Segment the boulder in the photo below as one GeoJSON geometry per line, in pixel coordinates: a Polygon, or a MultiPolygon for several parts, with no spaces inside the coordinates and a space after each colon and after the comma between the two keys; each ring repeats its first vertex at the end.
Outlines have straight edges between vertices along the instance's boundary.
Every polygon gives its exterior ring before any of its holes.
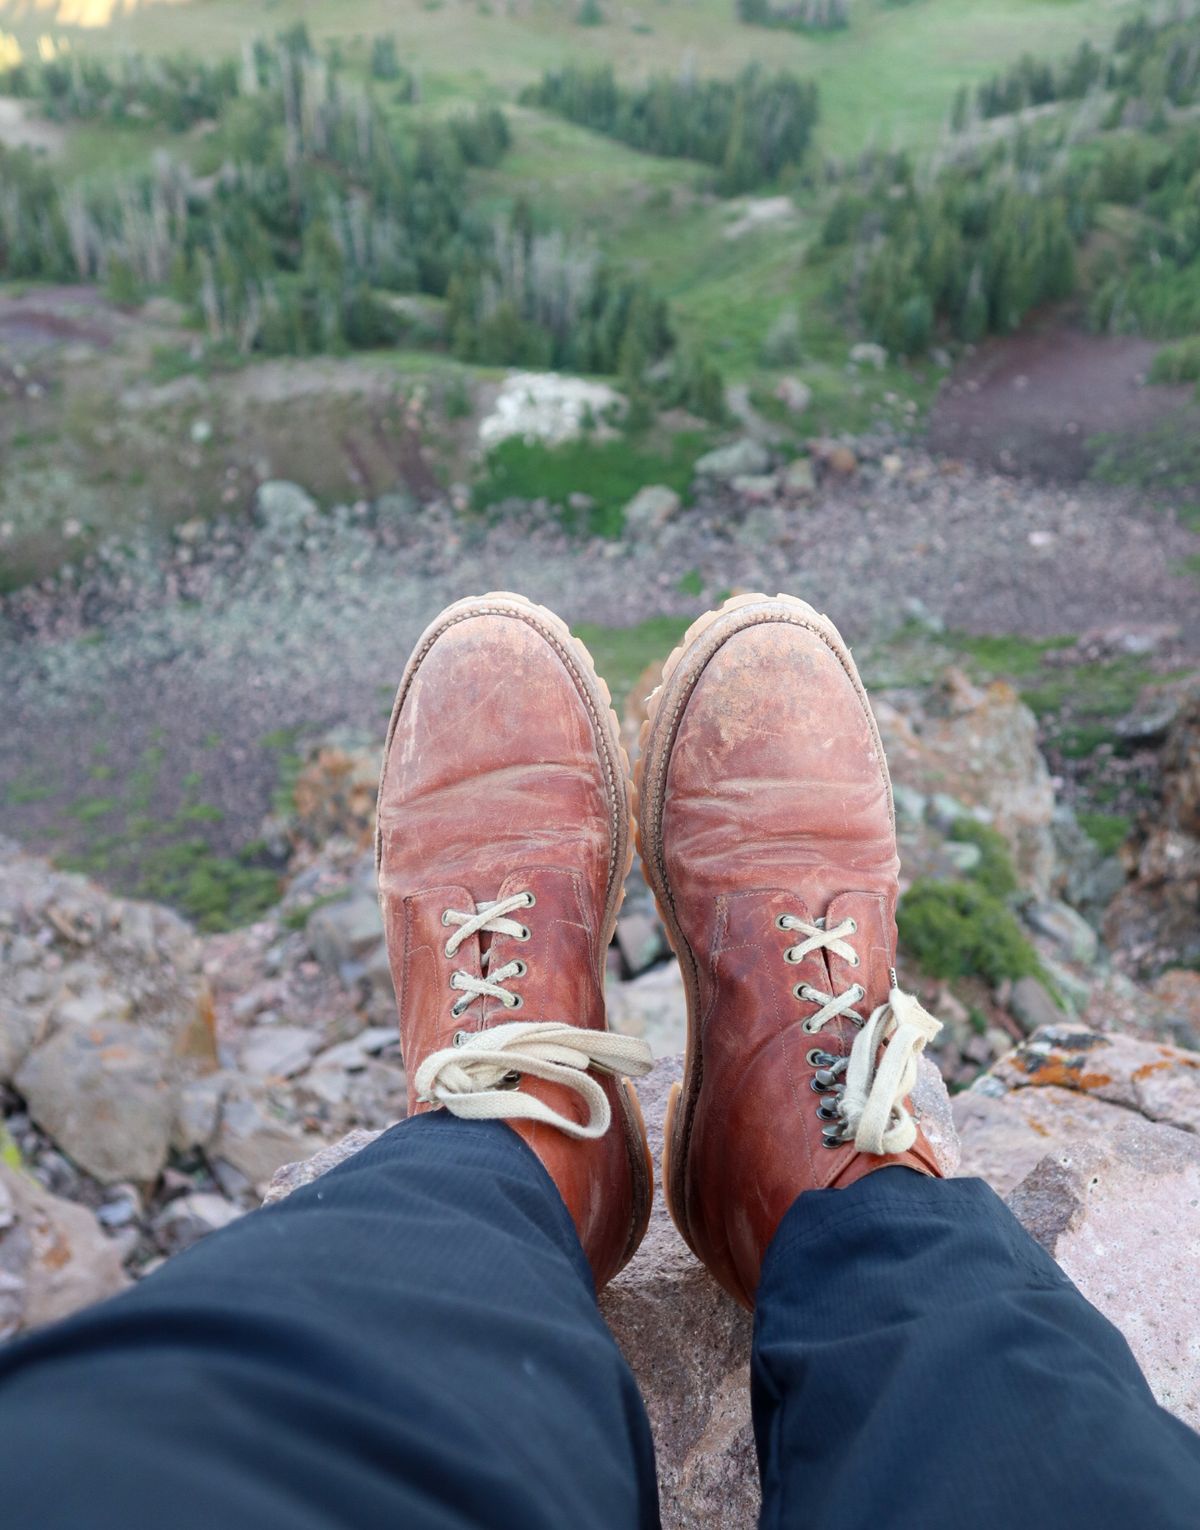
{"type": "Polygon", "coordinates": [[[321,847],[337,835],[364,849],[373,843],[380,754],[379,747],[354,734],[339,732],[327,736],[309,748],[296,778],[287,830],[292,843],[321,847]]]}
{"type": "Polygon", "coordinates": [[[669,953],[669,949],[664,929],[653,905],[647,899],[647,903],[622,909],[617,922],[615,937],[624,973],[627,978],[636,978],[669,953]]]}
{"type": "Polygon", "coordinates": [[[185,1155],[198,1151],[206,1151],[215,1135],[225,1094],[231,1084],[228,1074],[212,1074],[184,1082],[178,1093],[171,1143],[175,1150],[185,1155]]]}
{"type": "Polygon", "coordinates": [[[1037,932],[1053,942],[1066,959],[1086,966],[1095,962],[1099,951],[1099,939],[1095,930],[1081,915],[1068,905],[1057,900],[1032,901],[1023,911],[1026,922],[1037,932]]]}
{"type": "Polygon", "coordinates": [[[377,898],[367,893],[355,892],[346,898],[319,908],[310,917],[306,928],[307,940],[314,955],[329,971],[338,972],[348,963],[365,961],[384,940],[382,917],[377,898]]]}
{"type": "Polygon", "coordinates": [[[3,845],[0,849],[0,966],[5,969],[6,1000],[0,1018],[0,1075],[23,1095],[31,1118],[77,1167],[105,1183],[154,1181],[165,1164],[180,1087],[216,1067],[213,1004],[201,966],[201,945],[190,926],[166,909],[113,897],[81,877],[60,872],[42,860],[3,845]]]}
{"type": "Polygon", "coordinates": [[[885,347],[877,343],[869,342],[860,342],[851,347],[848,358],[853,366],[870,366],[877,370],[882,370],[886,367],[888,359],[888,353],[885,347]]]}
{"type": "Polygon", "coordinates": [[[164,1039],[125,1023],[111,1022],[90,1027],[65,1027],[30,1054],[14,1079],[32,1118],[77,1165],[104,1183],[155,1181],[166,1163],[176,1111],[176,1092],[169,1053],[164,1039]]]}
{"type": "Polygon", "coordinates": [[[654,535],[678,514],[682,503],[680,495],[674,490],[664,485],[649,485],[640,489],[624,508],[623,517],[626,532],[635,539],[654,535]]]}
{"type": "Polygon", "coordinates": [[[260,1194],[264,1193],[278,1169],[302,1156],[311,1142],[274,1113],[265,1099],[242,1084],[224,1102],[218,1129],[209,1154],[215,1168],[225,1164],[260,1194]]]}
{"type": "Polygon", "coordinates": [[[765,506],[772,505],[777,497],[778,485],[776,478],[773,474],[738,475],[729,481],[729,488],[744,505],[751,506],[765,506]]]}
{"type": "Polygon", "coordinates": [[[645,1039],[656,1057],[668,1056],[682,1051],[686,1040],[686,1005],[683,982],[677,961],[673,958],[626,982],[609,982],[606,986],[606,999],[611,1029],[645,1039]]]}
{"type": "Polygon", "coordinates": [[[726,484],[737,478],[766,474],[772,465],[770,451],[760,442],[748,437],[743,437],[728,445],[714,450],[701,457],[694,465],[695,477],[719,484],[726,484]]]}
{"type": "Polygon", "coordinates": [[[1200,965],[1200,687],[1185,695],[1169,728],[1162,755],[1163,801],[1135,851],[1135,877],[1112,902],[1104,922],[1105,939],[1111,947],[1126,954],[1145,972],[1154,972],[1170,965],[1200,965]]]}
{"type": "Polygon", "coordinates": [[[120,1292],[130,1283],[122,1268],[119,1245],[108,1238],[92,1213],[85,1208],[51,1194],[30,1176],[0,1160],[0,1339],[65,1317],[85,1306],[120,1292]]]}
{"type": "Polygon", "coordinates": [[[37,1009],[0,996],[0,1085],[10,1082],[31,1050],[43,1024],[37,1009]]]}
{"type": "Polygon", "coordinates": [[[262,1078],[290,1078],[307,1067],[320,1047],[321,1036],[315,1029],[286,1025],[259,1025],[249,1031],[240,1051],[240,1065],[245,1074],[262,1078]]]}
{"type": "Polygon", "coordinates": [[[858,459],[853,449],[845,443],[821,439],[808,444],[813,460],[818,464],[822,475],[835,479],[850,479],[858,470],[858,459]]]}
{"type": "Polygon", "coordinates": [[[1062,1011],[1046,987],[1038,978],[1028,975],[1020,978],[1013,984],[1008,1009],[1025,1033],[1030,1034],[1045,1026],[1054,1026],[1062,1017],[1062,1011]]]}
{"type": "Polygon", "coordinates": [[[1055,846],[1051,827],[1054,813],[1054,791],[1050,773],[1038,748],[1036,719],[1009,684],[997,683],[980,690],[956,670],[947,671],[937,696],[905,711],[879,697],[873,704],[892,774],[902,784],[929,795],[934,806],[943,797],[950,799],[955,817],[966,810],[981,811],[1009,843],[1016,866],[1026,884],[1041,895],[1049,892],[1055,865],[1055,846]]]}
{"type": "Polygon", "coordinates": [[[487,450],[512,436],[553,445],[572,439],[587,429],[598,439],[606,439],[614,433],[609,421],[625,412],[627,402],[607,384],[557,373],[518,372],[509,375],[500,388],[489,412],[481,421],[478,434],[480,445],[487,450]]]}
{"type": "Polygon", "coordinates": [[[242,1209],[218,1194],[198,1192],[181,1196],[170,1202],[154,1223],[155,1239],[162,1253],[168,1255],[180,1252],[190,1247],[212,1232],[224,1228],[244,1214],[242,1209]]]}
{"type": "Polygon", "coordinates": [[[260,485],[255,498],[255,509],[269,536],[280,542],[290,542],[298,540],[312,527],[319,513],[319,506],[309,493],[297,484],[284,480],[269,480],[260,485]]]}
{"type": "Polygon", "coordinates": [[[1083,1292],[1125,1336],[1158,1402],[1194,1429],[1200,1428],[1200,1351],[1195,1304],[1196,1263],[1200,1248],[1200,1138],[1172,1127],[1133,1117],[1115,1123],[1104,1136],[1045,1155],[1009,1196],[1009,1207],[1083,1292]]]}
{"type": "Polygon", "coordinates": [[[1166,1045],[1059,1024],[1036,1033],[954,1100],[953,1111],[962,1146],[961,1172],[985,1177],[1085,1294],[1124,1333],[1158,1400],[1194,1428],[1200,1423],[1200,1324],[1194,1303],[1196,1249],[1200,1248],[1200,1055],[1166,1045]]]}
{"type": "Polygon", "coordinates": [[[1151,991],[1156,1002],[1162,1006],[1168,1024],[1178,1032],[1182,1044],[1200,1050],[1200,972],[1194,969],[1176,968],[1164,971],[1154,983],[1151,991]]]}
{"type": "Polygon", "coordinates": [[[812,497],[816,490],[816,480],[811,460],[805,456],[793,460],[780,475],[779,486],[785,497],[792,500],[806,500],[812,497]]]}
{"type": "Polygon", "coordinates": [[[779,380],[774,390],[774,396],[793,416],[800,416],[808,410],[812,401],[812,389],[798,377],[786,376],[779,380]]]}
{"type": "Polygon", "coordinates": [[[314,1182],[326,1173],[376,1141],[383,1134],[383,1130],[360,1130],[350,1132],[338,1142],[323,1147],[311,1157],[281,1166],[273,1175],[264,1195],[263,1204],[270,1205],[281,1201],[293,1192],[314,1182]]]}

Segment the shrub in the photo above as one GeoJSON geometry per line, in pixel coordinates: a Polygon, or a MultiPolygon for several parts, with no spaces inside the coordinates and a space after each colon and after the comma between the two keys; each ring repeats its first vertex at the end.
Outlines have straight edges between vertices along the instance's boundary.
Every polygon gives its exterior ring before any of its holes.
{"type": "Polygon", "coordinates": [[[897,914],[899,934],[905,948],[927,974],[939,978],[980,977],[993,984],[1007,978],[1041,974],[1037,955],[1011,911],[979,882],[940,882],[924,878],[917,880],[901,898],[897,914]]]}
{"type": "Polygon", "coordinates": [[[1149,379],[1152,383],[1175,384],[1190,382],[1200,382],[1200,335],[1165,347],[1155,356],[1149,372],[1149,379]]]}
{"type": "Polygon", "coordinates": [[[749,25],[783,28],[800,31],[826,32],[844,29],[850,24],[850,0],[737,0],[737,11],[740,20],[749,25]]]}
{"type": "Polygon", "coordinates": [[[975,845],[981,852],[981,862],[967,875],[994,898],[1003,899],[1018,891],[1018,883],[1007,842],[996,829],[968,817],[959,817],[950,830],[950,839],[975,845]]]}
{"type": "Polygon", "coordinates": [[[772,323],[763,342],[761,356],[763,365],[771,367],[795,366],[802,358],[802,329],[799,314],[795,309],[787,309],[779,314],[772,323]]]}

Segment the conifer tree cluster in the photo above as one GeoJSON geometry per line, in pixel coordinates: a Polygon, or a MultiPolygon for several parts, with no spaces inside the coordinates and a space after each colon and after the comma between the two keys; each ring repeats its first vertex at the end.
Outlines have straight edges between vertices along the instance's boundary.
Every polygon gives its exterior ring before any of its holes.
{"type": "MultiPolygon", "coordinates": [[[[398,127],[328,58],[319,57],[301,27],[247,49],[239,67],[123,64],[119,76],[71,61],[58,72],[25,73],[24,84],[75,117],[108,116],[138,104],[149,113],[164,80],[191,78],[205,114],[215,112],[216,173],[200,179],[181,161],[161,154],[150,171],[94,186],[60,185],[52,169],[24,151],[0,151],[0,277],[102,281],[115,301],[132,304],[151,291],[169,291],[198,316],[211,341],[231,344],[243,352],[302,353],[397,343],[411,321],[389,295],[420,293],[449,298],[451,342],[458,355],[501,364],[533,364],[615,372],[630,354],[649,366],[672,346],[665,308],[639,282],[620,277],[594,250],[574,247],[558,233],[534,234],[531,215],[498,226],[474,213],[467,170],[496,164],[510,143],[506,118],[498,109],[398,127]]],[[[402,86],[411,77],[390,48],[375,48],[372,72],[402,86]]],[[[188,105],[178,120],[182,128],[197,107],[188,105]]]]}
{"type": "Polygon", "coordinates": [[[951,116],[952,125],[961,132],[973,115],[986,119],[1009,115],[1030,107],[1081,99],[1095,88],[1110,92],[1117,98],[1112,121],[1120,121],[1128,104],[1135,103],[1144,109],[1136,114],[1148,120],[1167,107],[1186,108],[1200,100],[1200,35],[1197,31],[1197,16],[1181,6],[1153,20],[1145,15],[1125,23],[1118,32],[1111,52],[1106,55],[1086,40],[1065,60],[1057,64],[1026,54],[1005,71],[979,84],[972,98],[965,86],[958,94],[951,116]]]}
{"type": "Polygon", "coordinates": [[[1076,282],[1076,248],[1088,225],[1091,206],[1082,188],[1069,181],[1032,183],[1001,156],[990,165],[946,170],[929,185],[918,185],[904,159],[864,188],[842,193],[831,209],[822,237],[826,249],[850,245],[855,259],[848,288],[859,320],[867,333],[899,355],[922,354],[940,336],[968,341],[1014,330],[1033,307],[1071,294],[1076,282]]]}
{"type": "Polygon", "coordinates": [[[850,0],[737,0],[737,12],[740,20],[749,25],[786,28],[799,31],[826,32],[844,29],[850,25],[850,0]]]}
{"type": "Polygon", "coordinates": [[[492,227],[490,245],[452,278],[448,292],[452,349],[464,359],[493,364],[509,363],[586,372],[621,372],[638,384],[648,367],[674,344],[665,303],[637,281],[617,274],[593,246],[569,241],[560,231],[536,232],[531,209],[522,203],[511,218],[499,220],[492,227]]]}
{"type": "Polygon", "coordinates": [[[691,158],[716,168],[718,190],[731,195],[771,182],[803,161],[818,114],[817,86],[782,72],[770,75],[753,65],[733,79],[703,79],[660,75],[637,87],[619,85],[610,66],[570,66],[546,72],[541,81],[524,92],[521,100],[657,156],[691,158]]]}

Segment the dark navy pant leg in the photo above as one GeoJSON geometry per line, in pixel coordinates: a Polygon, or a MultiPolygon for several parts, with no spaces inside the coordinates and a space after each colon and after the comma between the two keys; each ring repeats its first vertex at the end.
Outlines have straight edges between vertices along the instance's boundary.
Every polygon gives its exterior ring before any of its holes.
{"type": "Polygon", "coordinates": [[[0,1351],[0,1520],[7,1530],[386,1530],[489,1526],[512,1530],[656,1526],[658,1521],[653,1453],[646,1416],[632,1376],[597,1310],[591,1276],[566,1209],[541,1164],[515,1133],[500,1123],[464,1123],[437,1113],[404,1123],[320,1181],[208,1238],[124,1296],[0,1351]]]}
{"type": "Polygon", "coordinates": [[[764,1492],[763,1526],[826,1530],[1124,1530],[1142,1524],[1160,1530],[1195,1530],[1200,1524],[1200,1436],[1157,1406],[1122,1336],[1075,1288],[987,1186],[980,1180],[935,1181],[906,1169],[889,1167],[844,1190],[804,1193],[791,1208],[767,1254],[756,1312],[752,1399],[764,1492]]]}

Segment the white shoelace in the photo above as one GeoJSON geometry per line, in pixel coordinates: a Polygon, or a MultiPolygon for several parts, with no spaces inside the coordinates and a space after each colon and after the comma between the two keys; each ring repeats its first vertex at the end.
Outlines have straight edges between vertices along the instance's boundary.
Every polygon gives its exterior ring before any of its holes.
{"type": "MultiPolygon", "coordinates": [[[[463,1119],[521,1119],[542,1121],[577,1139],[599,1139],[612,1123],[608,1096],[589,1070],[633,1077],[646,1075],[654,1064],[648,1044],[641,1039],[549,1021],[511,1022],[475,1033],[458,1031],[453,1045],[430,1054],[418,1068],[413,1084],[419,1100],[440,1105],[463,1119]],[[524,1074],[573,1089],[588,1105],[588,1121],[581,1124],[514,1086],[524,1074]]],[[[477,904],[474,913],[446,909],[441,922],[457,927],[445,944],[446,955],[452,958],[464,941],[482,931],[528,940],[529,928],[508,916],[516,910],[534,906],[534,895],[525,891],[505,898],[477,904]]],[[[450,986],[464,995],[451,1008],[457,1017],[478,997],[494,997],[510,1008],[520,1007],[521,997],[502,985],[526,972],[526,963],[517,959],[480,978],[459,969],[452,974],[450,986]]],[[[486,973],[490,951],[484,953],[481,964],[486,973]]]]}
{"type": "Polygon", "coordinates": [[[419,1099],[444,1106],[463,1119],[524,1119],[544,1122],[577,1139],[595,1139],[605,1134],[612,1120],[608,1096],[588,1069],[637,1078],[649,1072],[654,1063],[647,1043],[639,1038],[586,1029],[557,1022],[512,1022],[476,1033],[460,1033],[461,1043],[427,1056],[417,1071],[415,1086],[419,1099]],[[588,1122],[581,1124],[555,1110],[539,1098],[506,1085],[513,1073],[537,1077],[570,1088],[581,1096],[589,1108],[588,1122]]]}
{"type": "MultiPolygon", "coordinates": [[[[905,1152],[916,1138],[916,1124],[904,1103],[916,1083],[919,1053],[941,1030],[941,1023],[924,1009],[916,998],[893,985],[888,998],[865,1020],[855,1007],[866,994],[858,983],[837,996],[803,983],[796,987],[797,997],[821,1006],[803,1025],[808,1034],[816,1033],[832,1020],[844,1014],[861,1027],[850,1052],[838,1110],[843,1123],[843,1140],[851,1140],[859,1151],[880,1155],[905,1152]],[[883,1042],[889,1043],[880,1055],[883,1042]]],[[[816,949],[825,949],[857,966],[860,958],[845,937],[857,931],[855,920],[847,918],[833,929],[825,929],[822,921],[812,923],[785,914],[778,919],[779,928],[802,933],[806,938],[785,952],[785,959],[794,964],[816,949]]]]}
{"type": "MultiPolygon", "coordinates": [[[[521,940],[527,940],[531,933],[524,924],[507,916],[518,909],[532,907],[536,901],[532,893],[523,891],[501,899],[478,903],[472,913],[449,909],[443,912],[442,924],[457,927],[444,946],[446,957],[453,957],[463,942],[480,932],[506,935],[521,940]]],[[[481,966],[486,976],[477,977],[460,969],[451,974],[451,987],[469,997],[460,998],[451,1008],[456,1017],[462,1014],[477,997],[494,997],[511,1009],[520,1007],[521,997],[502,986],[505,982],[525,974],[526,964],[519,958],[492,972],[488,971],[490,954],[489,950],[482,954],[481,966]]]]}

